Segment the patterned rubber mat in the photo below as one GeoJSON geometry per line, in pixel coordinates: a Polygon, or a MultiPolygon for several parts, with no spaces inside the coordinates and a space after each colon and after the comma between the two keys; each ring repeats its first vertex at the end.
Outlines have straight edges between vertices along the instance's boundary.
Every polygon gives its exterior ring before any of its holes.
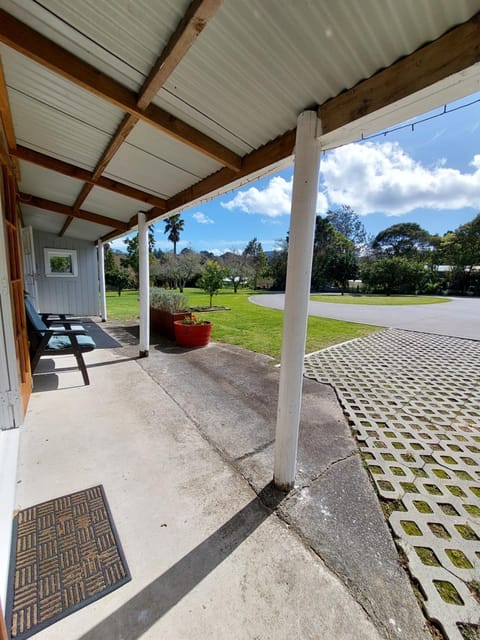
{"type": "Polygon", "coordinates": [[[391,511],[389,522],[398,543],[406,554],[410,572],[418,581],[423,597],[423,607],[428,617],[438,622],[450,640],[480,637],[480,393],[480,342],[393,329],[389,329],[311,354],[305,358],[305,376],[333,386],[359,442],[362,455],[378,491],[391,511]]]}
{"type": "Polygon", "coordinates": [[[11,639],[20,640],[27,638],[62,618],[111,592],[130,580],[130,574],[118,538],[102,486],[95,487],[51,500],[20,511],[14,521],[8,593],[7,598],[6,619],[11,639]]]}

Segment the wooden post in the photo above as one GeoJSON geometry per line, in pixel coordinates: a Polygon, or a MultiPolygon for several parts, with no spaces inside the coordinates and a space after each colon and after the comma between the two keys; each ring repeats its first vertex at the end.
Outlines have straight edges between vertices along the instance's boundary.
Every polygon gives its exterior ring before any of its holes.
{"type": "Polygon", "coordinates": [[[150,330],[149,307],[149,257],[148,234],[148,225],[146,219],[146,214],[143,212],[138,212],[138,237],[139,259],[139,283],[140,305],[140,328],[139,353],[140,357],[148,357],[149,353],[149,340],[150,330]]]}
{"type": "Polygon", "coordinates": [[[275,447],[274,480],[276,488],[287,491],[294,487],[303,379],[303,364],[305,349],[313,249],[320,160],[320,145],[317,139],[317,126],[319,122],[315,111],[306,111],[299,115],[297,126],[290,229],[282,345],[280,380],[275,447]]]}
{"type": "Polygon", "coordinates": [[[98,241],[97,245],[98,265],[99,284],[100,306],[100,314],[102,322],[105,322],[107,319],[106,296],[105,278],[104,257],[104,245],[102,241],[98,241]]]}

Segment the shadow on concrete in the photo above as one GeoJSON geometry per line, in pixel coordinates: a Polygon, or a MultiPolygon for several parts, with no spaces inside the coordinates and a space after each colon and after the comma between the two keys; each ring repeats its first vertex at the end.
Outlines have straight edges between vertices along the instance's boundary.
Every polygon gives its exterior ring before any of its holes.
{"type": "Polygon", "coordinates": [[[220,564],[256,530],[271,514],[273,509],[281,503],[286,494],[277,491],[270,482],[256,497],[222,526],[164,573],[144,588],[126,603],[82,636],[77,640],[119,640],[137,640],[220,564]]]}
{"type": "Polygon", "coordinates": [[[136,355],[138,356],[126,357],[121,358],[114,360],[107,360],[102,362],[90,363],[87,365],[87,369],[92,369],[98,367],[108,366],[112,365],[121,364],[130,361],[134,361],[138,360],[140,356],[136,355]]]}
{"type": "Polygon", "coordinates": [[[113,349],[121,347],[123,345],[108,333],[102,329],[101,325],[95,322],[88,320],[82,320],[81,324],[92,338],[94,340],[97,349],[113,349]]]}
{"type": "Polygon", "coordinates": [[[35,374],[32,378],[33,382],[32,393],[39,393],[47,391],[57,390],[59,386],[59,379],[57,374],[51,373],[46,373],[42,374],[35,374]]]}

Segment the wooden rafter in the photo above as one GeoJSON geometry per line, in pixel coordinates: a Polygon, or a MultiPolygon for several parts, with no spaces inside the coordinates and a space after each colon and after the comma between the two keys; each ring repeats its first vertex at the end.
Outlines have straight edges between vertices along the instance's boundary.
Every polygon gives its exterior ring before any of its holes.
{"type": "Polygon", "coordinates": [[[16,139],[7,88],[1,58],[0,61],[0,149],[2,164],[6,165],[9,171],[18,178],[20,174],[19,169],[18,162],[11,159],[9,152],[16,148],[16,139]]]}
{"type": "Polygon", "coordinates": [[[3,70],[3,66],[0,59],[0,116],[9,149],[15,149],[16,145],[16,138],[14,130],[13,120],[11,114],[10,106],[5,78],[3,70]]]}
{"type": "Polygon", "coordinates": [[[480,61],[480,11],[468,21],[456,27],[434,41],[423,46],[414,52],[334,98],[329,100],[318,108],[324,134],[334,131],[360,118],[374,113],[379,110],[466,69],[480,61]]]}
{"type": "Polygon", "coordinates": [[[18,158],[28,162],[62,174],[67,176],[87,183],[93,186],[97,186],[121,195],[141,201],[161,209],[166,209],[166,202],[163,198],[153,195],[120,182],[101,176],[95,177],[94,173],[66,162],[57,159],[20,145],[10,153],[18,158]]]}
{"type": "Polygon", "coordinates": [[[4,10],[0,10],[0,41],[45,67],[145,122],[204,154],[214,159],[218,162],[235,170],[240,170],[241,158],[223,145],[159,107],[152,104],[143,110],[137,106],[137,94],[129,89],[18,20],[4,10]]]}
{"type": "Polygon", "coordinates": [[[194,0],[152,69],[140,92],[137,104],[139,108],[144,109],[148,106],[168,78],[178,65],[207,24],[221,5],[224,0],[194,0]]]}
{"type": "Polygon", "coordinates": [[[84,210],[75,210],[70,206],[22,192],[19,192],[18,197],[19,201],[30,206],[67,216],[84,220],[97,224],[113,228],[120,231],[128,231],[128,223],[123,221],[84,210]]]}
{"type": "MultiPolygon", "coordinates": [[[[142,111],[147,108],[161,87],[176,67],[222,2],[222,0],[194,0],[157,61],[137,97],[137,105],[142,111]]],[[[107,146],[96,166],[93,176],[94,180],[99,179],[109,163],[140,119],[128,112],[107,146]]],[[[74,205],[74,209],[79,209],[92,189],[94,184],[86,184],[80,192],[74,205]]],[[[74,219],[69,216],[59,235],[63,236],[74,219]]],[[[157,204],[152,203],[157,208],[157,204]]]]}

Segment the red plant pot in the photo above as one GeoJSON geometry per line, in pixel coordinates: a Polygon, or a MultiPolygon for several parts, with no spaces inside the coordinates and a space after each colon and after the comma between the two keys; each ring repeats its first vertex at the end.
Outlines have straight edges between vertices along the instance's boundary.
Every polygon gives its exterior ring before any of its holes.
{"type": "Polygon", "coordinates": [[[175,338],[178,346],[185,347],[196,347],[208,345],[210,338],[213,325],[210,321],[200,325],[185,324],[181,321],[174,321],[175,338]]]}

